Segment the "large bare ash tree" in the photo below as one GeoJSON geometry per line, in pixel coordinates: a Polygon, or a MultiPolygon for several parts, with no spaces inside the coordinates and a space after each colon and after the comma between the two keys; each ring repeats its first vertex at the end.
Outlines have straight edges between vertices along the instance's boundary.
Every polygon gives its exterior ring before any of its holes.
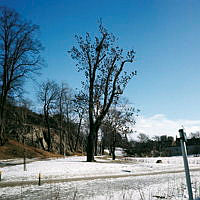
{"type": "Polygon", "coordinates": [[[134,49],[126,52],[121,48],[116,45],[117,39],[114,35],[110,33],[100,24],[99,27],[99,35],[93,39],[88,32],[85,37],[79,36],[75,36],[78,43],[78,47],[73,47],[69,52],[72,58],[77,61],[78,70],[84,72],[85,76],[85,80],[83,83],[84,88],[88,97],[89,117],[89,132],[87,142],[87,161],[90,162],[94,161],[95,143],[98,131],[101,125],[104,118],[108,112],[112,104],[117,101],[120,95],[122,95],[125,88],[128,82],[136,73],[131,64],[129,63],[133,63],[135,54],[134,49]]]}
{"type": "Polygon", "coordinates": [[[42,48],[40,43],[37,37],[38,26],[33,24],[29,22],[24,21],[15,11],[10,9],[1,7],[0,10],[0,89],[1,87],[0,94],[0,145],[4,144],[6,140],[5,127],[5,108],[8,96],[10,96],[21,90],[24,82],[25,78],[30,78],[30,74],[37,72],[40,68],[41,65],[40,52],[42,48]]]}

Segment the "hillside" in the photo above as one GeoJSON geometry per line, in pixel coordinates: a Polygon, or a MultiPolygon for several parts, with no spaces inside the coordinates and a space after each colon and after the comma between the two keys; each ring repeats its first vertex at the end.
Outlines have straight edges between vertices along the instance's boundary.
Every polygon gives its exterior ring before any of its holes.
{"type": "MultiPolygon", "coordinates": [[[[5,121],[5,135],[8,139],[16,141],[20,143],[26,142],[24,144],[46,151],[48,150],[49,139],[51,143],[50,151],[59,154],[59,153],[69,155],[76,152],[81,151],[84,146],[85,139],[84,138],[85,136],[81,130],[78,131],[78,127],[77,120],[68,118],[63,116],[62,122],[60,120],[60,116],[57,114],[52,114],[49,118],[49,130],[46,123],[45,124],[44,115],[37,113],[26,107],[20,106],[16,103],[11,101],[7,102],[5,113],[6,118],[5,121]],[[60,124],[62,124],[62,128],[60,128],[60,124]]],[[[6,149],[8,147],[3,147],[2,150],[6,149]]]]}
{"type": "Polygon", "coordinates": [[[26,157],[29,158],[41,158],[58,157],[62,157],[62,156],[58,154],[54,154],[37,148],[31,146],[25,145],[22,144],[14,140],[9,140],[4,146],[0,146],[0,160],[5,159],[22,158],[23,158],[24,154],[24,149],[25,147],[26,157]]]}

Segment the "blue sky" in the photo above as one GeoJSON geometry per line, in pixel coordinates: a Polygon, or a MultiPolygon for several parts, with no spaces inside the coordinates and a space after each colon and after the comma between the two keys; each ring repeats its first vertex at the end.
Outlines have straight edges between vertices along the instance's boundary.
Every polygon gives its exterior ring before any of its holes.
{"type": "MultiPolygon", "coordinates": [[[[83,35],[86,31],[96,35],[97,29],[97,22],[99,18],[102,18],[104,25],[119,38],[119,44],[126,49],[130,48],[134,48],[136,52],[136,61],[134,65],[139,74],[131,80],[125,92],[125,95],[137,108],[141,109],[141,117],[144,123],[148,123],[151,118],[156,119],[160,122],[163,118],[172,122],[186,123],[187,121],[196,123],[191,130],[200,130],[200,101],[200,69],[199,65],[200,61],[200,21],[200,1],[196,0],[187,1],[185,0],[112,0],[46,0],[0,0],[0,5],[4,5],[15,9],[25,18],[40,26],[40,38],[42,43],[45,48],[43,56],[48,66],[42,70],[42,76],[37,78],[38,82],[47,78],[55,80],[60,82],[65,81],[73,88],[80,88],[80,80],[84,75],[77,72],[75,64],[71,59],[67,52],[75,43],[74,34],[83,35]]],[[[30,82],[26,87],[30,90],[29,97],[34,94],[34,88],[30,82]]],[[[163,133],[168,123],[162,125],[159,130],[163,128],[163,133]]],[[[160,131],[152,129],[151,135],[160,131]]]]}

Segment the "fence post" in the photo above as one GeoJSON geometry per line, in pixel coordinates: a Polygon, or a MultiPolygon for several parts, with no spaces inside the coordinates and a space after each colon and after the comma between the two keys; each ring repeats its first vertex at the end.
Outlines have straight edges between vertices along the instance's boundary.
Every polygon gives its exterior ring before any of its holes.
{"type": "Polygon", "coordinates": [[[187,156],[186,144],[187,138],[186,139],[186,134],[183,129],[180,129],[179,131],[180,137],[181,147],[182,153],[184,164],[186,178],[187,188],[188,190],[189,200],[193,200],[193,196],[192,192],[191,181],[189,168],[187,156]]]}
{"type": "Polygon", "coordinates": [[[40,187],[41,185],[41,173],[39,173],[38,179],[39,177],[38,184],[40,187]]]}

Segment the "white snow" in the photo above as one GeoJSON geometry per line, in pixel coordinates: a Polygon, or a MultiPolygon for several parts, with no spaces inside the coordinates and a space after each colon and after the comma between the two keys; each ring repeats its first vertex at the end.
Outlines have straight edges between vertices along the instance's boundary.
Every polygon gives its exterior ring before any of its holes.
{"type": "MultiPolygon", "coordinates": [[[[44,184],[41,186],[25,186],[5,187],[0,189],[0,196],[4,199],[10,199],[17,194],[20,196],[23,192],[23,198],[28,199],[38,199],[34,195],[38,192],[47,199],[45,195],[53,191],[55,193],[57,190],[58,195],[62,196],[62,194],[66,197],[66,191],[71,191],[70,195],[75,193],[79,193],[79,199],[84,199],[80,197],[85,191],[90,190],[90,196],[84,197],[84,198],[89,199],[94,197],[94,199],[119,199],[122,194],[128,197],[123,199],[132,199],[127,196],[134,196],[134,199],[141,199],[141,195],[144,193],[146,199],[150,200],[150,195],[152,200],[153,192],[163,197],[162,190],[167,191],[168,195],[171,193],[175,194],[175,191],[170,191],[170,188],[175,188],[175,184],[181,189],[181,184],[185,183],[184,173],[172,174],[166,174],[139,176],[135,177],[133,176],[125,178],[112,178],[113,175],[135,175],[146,174],[156,172],[171,172],[179,170],[183,170],[183,162],[182,157],[171,157],[149,158],[123,158],[119,159],[115,162],[109,159],[105,160],[101,158],[96,158],[97,162],[89,163],[85,161],[87,157],[81,156],[73,156],[64,158],[36,161],[27,164],[27,171],[23,171],[23,165],[6,166],[1,168],[2,174],[2,179],[1,183],[10,183],[20,181],[38,180],[39,172],[42,176],[42,180],[49,180],[58,179],[78,178],[106,176],[112,176],[110,178],[99,180],[87,180],[72,182],[57,183],[50,186],[49,184],[44,184]],[[156,163],[157,160],[162,160],[162,163],[156,163]],[[102,187],[100,192],[97,187],[102,187]],[[112,187],[109,191],[108,187],[112,187]],[[133,187],[134,183],[137,184],[133,187]],[[148,198],[146,197],[148,193],[148,198]]],[[[188,157],[190,169],[200,169],[200,157],[188,157]]],[[[199,184],[200,180],[200,171],[194,171],[196,172],[191,172],[193,183],[199,184]]],[[[184,193],[179,192],[183,197],[187,198],[186,188],[183,189],[184,193]]],[[[5,160],[0,162],[3,163],[13,162],[14,161],[5,160]]],[[[174,199],[178,199],[178,188],[174,199]]]]}

